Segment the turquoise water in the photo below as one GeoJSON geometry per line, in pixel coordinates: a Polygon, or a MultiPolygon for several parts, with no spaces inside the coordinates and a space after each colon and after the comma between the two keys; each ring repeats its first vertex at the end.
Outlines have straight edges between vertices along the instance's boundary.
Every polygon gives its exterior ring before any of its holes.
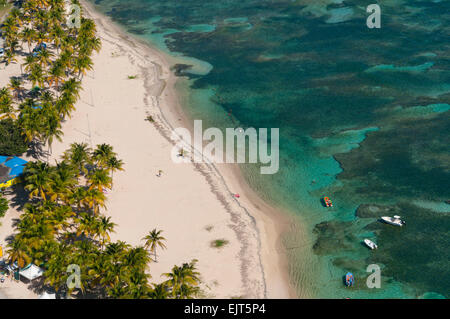
{"type": "Polygon", "coordinates": [[[146,40],[174,57],[181,80],[178,87],[184,98],[184,106],[190,117],[204,119],[204,127],[280,127],[280,171],[274,175],[260,175],[256,165],[242,165],[242,172],[252,187],[267,201],[290,212],[299,218],[306,232],[300,241],[294,230],[286,236],[285,243],[289,251],[291,280],[315,297],[340,298],[437,298],[450,296],[450,213],[444,202],[450,199],[450,166],[448,146],[450,127],[450,75],[449,42],[450,28],[450,1],[387,0],[380,2],[382,10],[382,29],[366,28],[366,6],[377,1],[308,0],[286,1],[236,0],[209,2],[198,0],[177,1],[135,0],[96,0],[97,7],[126,28],[129,32],[146,40]],[[380,289],[366,288],[366,267],[373,262],[381,266],[382,284],[380,289]],[[377,222],[379,216],[400,214],[407,222],[406,227],[396,228],[377,222]],[[355,273],[357,285],[351,289],[343,288],[342,277],[348,271],[355,273]],[[370,251],[361,244],[364,238],[370,238],[378,244],[379,250],[370,251]],[[335,204],[332,209],[323,208],[320,198],[329,195],[335,204]]]}

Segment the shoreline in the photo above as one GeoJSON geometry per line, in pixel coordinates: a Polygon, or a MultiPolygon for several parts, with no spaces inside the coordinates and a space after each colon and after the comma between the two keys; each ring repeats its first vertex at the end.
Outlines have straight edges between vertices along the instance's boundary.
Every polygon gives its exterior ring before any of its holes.
{"type": "MultiPolygon", "coordinates": [[[[263,281],[263,298],[298,298],[297,294],[289,279],[287,254],[282,251],[282,235],[291,219],[286,213],[282,213],[271,207],[258,197],[243,178],[238,167],[234,165],[220,166],[213,164],[193,164],[196,168],[206,179],[211,190],[233,218],[238,219],[243,217],[238,214],[246,214],[254,231],[257,248],[263,281]],[[241,194],[246,194],[239,199],[232,198],[230,189],[241,194]],[[232,206],[237,204],[241,211],[236,214],[233,210],[232,206]]],[[[81,1],[86,13],[96,21],[97,26],[107,33],[111,31],[115,33],[131,47],[136,52],[143,50],[145,58],[145,52],[149,52],[158,58],[161,64],[151,61],[158,75],[156,83],[152,83],[145,68],[141,67],[141,71],[144,76],[144,83],[146,90],[144,100],[147,110],[147,114],[158,120],[154,123],[159,133],[171,143],[170,134],[174,127],[184,126],[192,131],[192,124],[184,112],[179,101],[179,97],[176,93],[175,85],[178,79],[170,69],[170,58],[149,43],[145,42],[130,35],[108,17],[97,11],[93,5],[85,1],[81,1]],[[163,100],[163,103],[157,103],[158,112],[149,109],[149,101],[156,96],[163,100]],[[161,104],[170,108],[162,108],[161,104]],[[164,74],[167,78],[161,79],[164,74]]],[[[242,226],[234,229],[242,245],[240,252],[242,278],[247,278],[247,266],[253,264],[245,257],[248,250],[255,249],[247,238],[246,229],[242,226]]],[[[247,290],[251,290],[249,284],[243,283],[247,290]]]]}

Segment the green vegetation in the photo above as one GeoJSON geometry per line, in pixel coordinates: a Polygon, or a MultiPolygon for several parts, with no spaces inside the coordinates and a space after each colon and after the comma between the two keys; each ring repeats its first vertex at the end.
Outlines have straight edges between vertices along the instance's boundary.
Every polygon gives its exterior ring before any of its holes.
{"type": "MultiPolygon", "coordinates": [[[[24,186],[29,198],[17,223],[14,236],[8,245],[6,253],[9,263],[17,262],[21,268],[31,262],[44,268],[44,283],[57,291],[76,297],[81,295],[108,298],[192,298],[199,295],[200,276],[196,269],[197,260],[174,267],[163,275],[167,280],[159,284],[151,284],[148,269],[152,252],[156,261],[156,248],[165,249],[165,238],[161,236],[162,231],[154,229],[143,239],[145,245],[134,247],[122,241],[112,242],[109,234],[114,233],[115,223],[110,218],[103,215],[102,210],[106,209],[106,190],[113,187],[113,173],[123,169],[123,163],[110,145],[106,144],[97,145],[92,151],[86,143],[73,143],[55,165],[40,161],[32,161],[26,165],[23,176],[24,186]],[[81,288],[68,288],[66,282],[69,277],[68,266],[74,264],[80,266],[81,288]]],[[[2,62],[7,65],[22,62],[22,77],[12,77],[7,88],[0,88],[0,147],[4,148],[7,155],[19,154],[26,149],[28,143],[47,146],[50,154],[53,141],[62,139],[61,125],[71,114],[80,95],[81,82],[86,72],[92,69],[91,53],[101,50],[101,41],[96,36],[96,27],[93,20],[82,17],[80,28],[66,26],[64,0],[29,0],[18,2],[22,8],[12,7],[1,29],[5,39],[5,54],[2,62]]],[[[9,203],[0,197],[0,214],[9,203]]],[[[77,0],[70,1],[79,5],[77,0]]]]}
{"type": "Polygon", "coordinates": [[[61,123],[73,113],[75,103],[79,97],[83,75],[92,68],[91,54],[95,51],[99,51],[101,47],[101,42],[99,38],[95,37],[96,29],[94,21],[82,17],[80,29],[66,26],[66,17],[63,0],[42,1],[29,0],[23,2],[20,10],[16,7],[11,9],[3,24],[1,30],[5,40],[5,53],[2,62],[8,65],[12,63],[19,63],[18,55],[24,53],[28,55],[23,59],[21,68],[23,73],[20,77],[11,78],[9,86],[1,89],[0,102],[0,119],[8,118],[18,123],[17,128],[27,142],[35,141],[48,146],[50,152],[54,139],[61,140],[62,136],[61,123]],[[26,51],[21,50],[24,46],[28,47],[26,51]]]}
{"type": "Polygon", "coordinates": [[[154,252],[155,262],[157,261],[156,249],[158,246],[162,249],[165,249],[166,247],[164,243],[166,239],[162,236],[161,235],[162,231],[160,230],[153,229],[150,233],[142,239],[145,240],[144,248],[150,248],[150,252],[154,252]]]}
{"type": "Polygon", "coordinates": [[[130,75],[129,74],[128,79],[135,79],[139,76],[135,75],[130,75]]]}
{"type": "Polygon", "coordinates": [[[18,156],[22,154],[27,151],[28,145],[21,134],[17,124],[11,119],[6,119],[1,121],[0,122],[0,155],[13,156],[18,156]]]}
{"type": "Polygon", "coordinates": [[[229,243],[229,241],[224,239],[216,239],[218,240],[213,240],[211,243],[211,247],[215,248],[219,248],[223,247],[229,243]]]}
{"type": "Polygon", "coordinates": [[[4,217],[9,207],[9,204],[7,199],[5,198],[0,194],[0,217],[4,217]]]}

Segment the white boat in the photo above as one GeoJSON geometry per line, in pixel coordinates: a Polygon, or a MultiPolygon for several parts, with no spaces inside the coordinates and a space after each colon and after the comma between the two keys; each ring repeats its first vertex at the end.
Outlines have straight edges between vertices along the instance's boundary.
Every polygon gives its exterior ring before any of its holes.
{"type": "Polygon", "coordinates": [[[401,220],[401,217],[397,215],[390,217],[384,216],[380,218],[384,221],[384,222],[395,226],[400,226],[400,227],[407,223],[404,222],[406,221],[401,220]]]}
{"type": "Polygon", "coordinates": [[[368,239],[364,239],[364,242],[370,249],[374,250],[372,249],[377,249],[378,247],[375,243],[368,239]]]}

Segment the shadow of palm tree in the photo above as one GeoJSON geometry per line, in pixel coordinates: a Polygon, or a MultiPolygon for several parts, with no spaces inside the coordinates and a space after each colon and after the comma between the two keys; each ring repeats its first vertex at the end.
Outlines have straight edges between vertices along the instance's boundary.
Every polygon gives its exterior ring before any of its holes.
{"type": "Polygon", "coordinates": [[[26,154],[28,154],[26,155],[33,158],[36,160],[46,160],[48,153],[44,148],[42,143],[38,141],[33,141],[29,144],[29,148],[26,154]]]}

